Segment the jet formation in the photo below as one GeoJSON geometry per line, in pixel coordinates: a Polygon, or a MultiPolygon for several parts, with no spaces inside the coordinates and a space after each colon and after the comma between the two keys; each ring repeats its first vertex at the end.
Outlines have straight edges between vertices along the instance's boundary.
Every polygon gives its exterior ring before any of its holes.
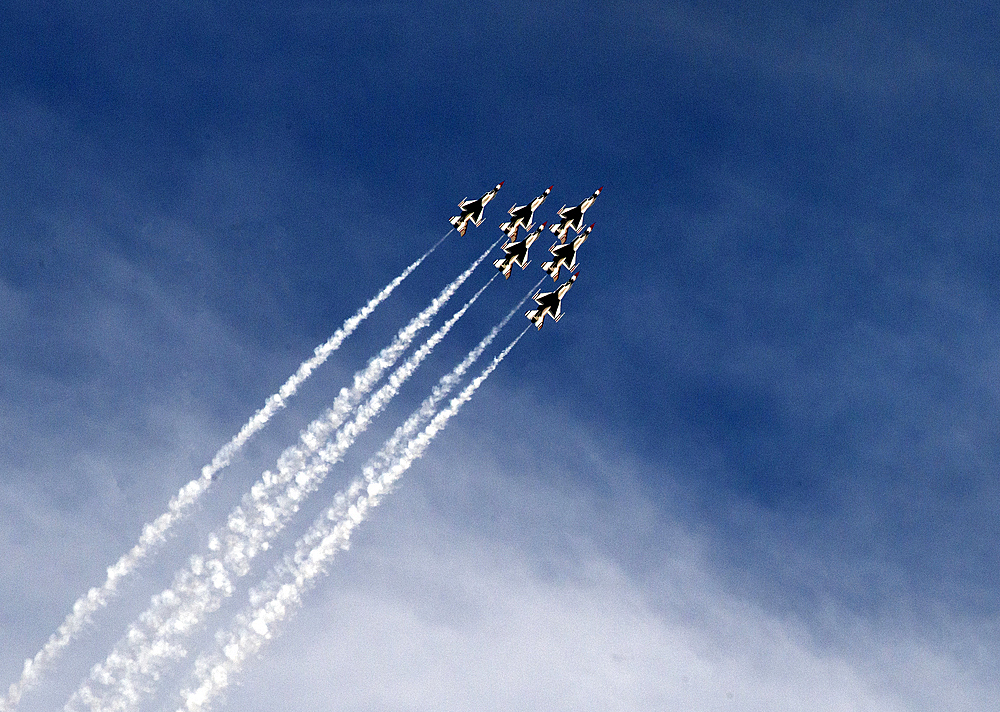
{"type": "MultiPolygon", "coordinates": [[[[572,273],[568,280],[550,292],[537,291],[533,298],[538,306],[526,312],[525,316],[540,330],[547,315],[557,322],[563,317],[562,300],[579,275],[577,252],[589,236],[593,228],[593,223],[584,230],[583,215],[593,204],[602,191],[603,186],[574,207],[563,206],[557,213],[559,221],[548,228],[559,240],[548,249],[554,259],[542,263],[541,267],[554,281],[558,281],[562,266],[572,273]],[[576,237],[567,243],[570,229],[576,232],[576,237]]],[[[505,256],[492,263],[508,280],[515,264],[524,271],[530,262],[527,257],[529,248],[539,237],[548,223],[543,223],[532,232],[534,214],[551,192],[552,185],[526,205],[514,204],[508,212],[511,219],[499,225],[508,238],[502,246],[505,256]],[[518,231],[522,226],[527,234],[522,241],[517,240],[518,231]]],[[[478,199],[459,202],[460,214],[448,220],[464,237],[469,221],[478,227],[482,223],[485,205],[493,199],[503,184],[503,181],[478,199]]]]}

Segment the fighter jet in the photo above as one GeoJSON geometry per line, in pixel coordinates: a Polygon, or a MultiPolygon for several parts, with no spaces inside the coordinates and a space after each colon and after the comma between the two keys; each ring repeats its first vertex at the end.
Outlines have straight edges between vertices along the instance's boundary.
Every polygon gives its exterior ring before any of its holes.
{"type": "Polygon", "coordinates": [[[557,212],[561,219],[560,223],[554,225],[550,227],[550,231],[558,236],[561,242],[565,243],[568,230],[571,228],[579,234],[583,228],[583,216],[586,210],[591,206],[603,189],[603,185],[577,206],[568,209],[565,205],[557,212]]]}
{"type": "Polygon", "coordinates": [[[489,191],[480,198],[475,200],[464,199],[459,204],[461,211],[460,215],[451,217],[449,221],[458,231],[464,237],[470,219],[476,226],[480,225],[483,219],[483,212],[485,205],[493,199],[503,183],[503,181],[495,186],[495,188],[489,191]]]}
{"type": "Polygon", "coordinates": [[[535,240],[537,240],[547,223],[543,223],[534,232],[527,234],[523,240],[518,242],[513,238],[501,247],[506,254],[504,258],[494,261],[494,266],[504,274],[505,279],[509,279],[513,265],[516,264],[524,270],[529,263],[527,256],[528,249],[535,240]]]}
{"type": "Polygon", "coordinates": [[[562,318],[561,301],[577,278],[578,273],[574,273],[569,280],[561,285],[553,292],[542,293],[538,291],[533,298],[540,308],[527,311],[525,315],[540,331],[546,314],[550,315],[556,323],[562,318]]]}
{"type": "Polygon", "coordinates": [[[577,260],[576,253],[580,246],[584,243],[595,225],[591,224],[583,233],[570,242],[565,244],[555,243],[549,248],[555,259],[552,261],[544,262],[541,266],[543,270],[552,276],[553,282],[558,280],[561,266],[565,266],[570,272],[577,268],[577,260]]]}
{"type": "Polygon", "coordinates": [[[534,212],[538,209],[545,200],[551,191],[553,186],[549,186],[542,194],[532,201],[529,205],[519,206],[515,204],[508,212],[512,217],[511,221],[500,224],[500,229],[506,233],[511,241],[516,240],[518,228],[521,225],[526,231],[530,231],[533,227],[532,222],[534,212]]]}

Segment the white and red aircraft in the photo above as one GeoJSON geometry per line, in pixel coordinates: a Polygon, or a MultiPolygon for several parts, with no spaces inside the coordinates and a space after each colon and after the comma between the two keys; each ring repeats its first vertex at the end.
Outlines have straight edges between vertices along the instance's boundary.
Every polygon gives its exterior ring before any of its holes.
{"type": "Polygon", "coordinates": [[[501,182],[493,189],[484,194],[481,198],[473,200],[464,199],[458,204],[462,212],[457,216],[453,216],[448,221],[457,229],[460,234],[464,236],[469,222],[473,222],[476,226],[480,225],[483,219],[483,213],[485,205],[493,199],[504,182],[501,182]]]}
{"type": "Polygon", "coordinates": [[[493,262],[494,266],[504,274],[505,279],[509,278],[513,264],[518,265],[523,270],[531,262],[527,260],[528,249],[534,241],[538,239],[546,224],[542,223],[534,232],[526,235],[524,239],[518,242],[515,237],[502,246],[506,256],[493,262]]]}
{"type": "Polygon", "coordinates": [[[561,220],[558,224],[554,224],[550,227],[550,231],[557,235],[561,242],[565,243],[568,230],[571,228],[579,234],[583,228],[583,216],[586,211],[594,202],[603,189],[603,185],[577,206],[568,208],[564,205],[558,212],[561,220]]]}
{"type": "Polygon", "coordinates": [[[577,268],[577,250],[584,243],[595,225],[591,224],[583,233],[568,243],[554,243],[549,249],[550,253],[554,256],[554,260],[542,263],[541,268],[550,275],[554,282],[558,280],[561,266],[565,266],[571,272],[577,268]]]}
{"type": "Polygon", "coordinates": [[[578,273],[574,273],[569,280],[558,287],[555,291],[546,293],[538,292],[532,297],[538,305],[538,309],[533,309],[526,312],[526,316],[540,331],[546,314],[550,316],[557,323],[562,317],[561,302],[566,293],[577,279],[578,273]]]}
{"type": "Polygon", "coordinates": [[[518,227],[523,227],[526,231],[530,231],[533,227],[532,222],[534,213],[541,205],[545,200],[551,191],[553,186],[549,186],[543,193],[533,200],[527,205],[522,206],[514,205],[508,212],[512,216],[510,221],[500,224],[500,229],[504,231],[510,240],[516,240],[518,227]]]}

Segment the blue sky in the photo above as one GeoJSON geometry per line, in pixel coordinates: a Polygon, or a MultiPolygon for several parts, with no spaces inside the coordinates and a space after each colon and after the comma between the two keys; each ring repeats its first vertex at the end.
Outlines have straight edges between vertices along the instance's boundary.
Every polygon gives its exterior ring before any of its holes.
{"type": "MultiPolygon", "coordinates": [[[[8,2],[1,8],[0,103],[0,488],[0,678],[12,682],[69,611],[181,488],[342,322],[446,233],[457,203],[506,180],[481,227],[450,236],[244,450],[192,516],[22,702],[24,711],[61,706],[248,488],[394,332],[497,238],[508,208],[555,186],[538,219],[605,187],[586,219],[595,223],[561,322],[527,335],[356,535],[291,621],[227,694],[228,709],[695,709],[982,709],[998,695],[1000,604],[998,449],[998,148],[997,12],[991,5],[710,3],[502,3],[488,9],[462,3],[199,3],[139,8],[116,3],[8,2]]],[[[283,551],[428,391],[540,278],[545,239],[534,245],[528,270],[492,285],[274,544],[283,551]]],[[[141,709],[174,709],[195,654],[235,613],[274,558],[264,557],[141,709]]],[[[491,275],[484,264],[444,312],[449,314],[491,275]]],[[[520,316],[501,335],[490,356],[520,332],[520,316]]]]}

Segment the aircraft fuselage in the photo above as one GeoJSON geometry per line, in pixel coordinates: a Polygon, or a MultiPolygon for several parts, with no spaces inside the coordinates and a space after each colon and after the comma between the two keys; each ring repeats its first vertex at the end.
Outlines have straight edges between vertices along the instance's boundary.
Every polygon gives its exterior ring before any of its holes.
{"type": "Polygon", "coordinates": [[[504,274],[505,278],[509,278],[513,264],[517,264],[523,271],[529,263],[527,259],[528,248],[536,241],[544,227],[544,224],[531,234],[526,235],[524,239],[520,241],[511,240],[501,246],[505,253],[505,257],[494,262],[494,265],[504,274]]]}
{"type": "Polygon", "coordinates": [[[568,281],[558,287],[555,291],[546,293],[538,292],[533,298],[539,308],[526,311],[526,317],[540,330],[544,322],[544,318],[547,314],[557,323],[562,317],[561,302],[565,295],[576,280],[578,274],[574,274],[568,281]]]}
{"type": "Polygon", "coordinates": [[[568,208],[565,206],[557,212],[561,219],[559,223],[554,225],[550,230],[559,237],[560,241],[565,243],[568,230],[572,229],[579,234],[583,228],[583,217],[585,212],[592,205],[603,189],[603,185],[577,206],[568,208]]]}
{"type": "Polygon", "coordinates": [[[482,223],[485,205],[493,199],[503,183],[503,181],[491,190],[484,194],[481,198],[473,200],[465,199],[458,204],[461,210],[460,214],[449,219],[449,221],[457,230],[463,237],[471,220],[477,227],[482,223]]]}
{"type": "Polygon", "coordinates": [[[508,212],[511,216],[511,220],[500,225],[501,230],[505,232],[511,240],[516,239],[518,227],[523,227],[526,231],[530,231],[532,227],[533,214],[544,201],[552,190],[552,185],[527,205],[519,206],[515,204],[508,212]]]}

